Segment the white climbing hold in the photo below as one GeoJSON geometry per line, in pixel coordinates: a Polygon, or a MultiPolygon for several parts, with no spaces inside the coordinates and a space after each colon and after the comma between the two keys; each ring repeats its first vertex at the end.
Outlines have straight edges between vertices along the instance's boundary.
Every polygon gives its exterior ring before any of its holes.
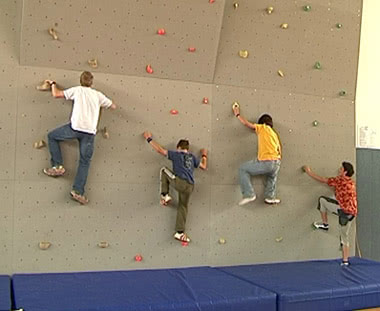
{"type": "Polygon", "coordinates": [[[283,239],[282,235],[281,237],[277,237],[275,240],[277,241],[275,242],[281,242],[283,239]]]}
{"type": "Polygon", "coordinates": [[[109,247],[109,243],[105,241],[102,241],[98,243],[98,247],[101,248],[105,248],[109,247]]]}
{"type": "Polygon", "coordinates": [[[51,243],[46,241],[41,241],[39,244],[39,248],[42,250],[47,250],[51,245],[51,243]]]}
{"type": "Polygon", "coordinates": [[[97,59],[90,59],[89,61],[88,59],[88,63],[93,69],[94,67],[94,69],[98,67],[98,64],[97,59]]]}
{"type": "Polygon", "coordinates": [[[40,149],[46,146],[46,144],[44,140],[40,140],[40,141],[34,143],[34,145],[33,145],[35,149],[40,149]]]}
{"type": "Polygon", "coordinates": [[[54,40],[58,40],[58,36],[54,28],[49,28],[48,33],[49,31],[49,33],[53,38],[54,40]]]}

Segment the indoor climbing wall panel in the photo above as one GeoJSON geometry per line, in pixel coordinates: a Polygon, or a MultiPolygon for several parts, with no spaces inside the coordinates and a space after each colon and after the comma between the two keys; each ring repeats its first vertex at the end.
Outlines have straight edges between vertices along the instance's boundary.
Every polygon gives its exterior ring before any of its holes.
{"type": "MultiPolygon", "coordinates": [[[[301,170],[301,165],[308,164],[323,176],[335,175],[342,160],[355,161],[354,136],[354,97],[358,52],[360,5],[357,1],[298,1],[289,5],[282,2],[202,0],[169,2],[140,0],[128,1],[78,1],[48,2],[26,0],[1,2],[0,83],[0,145],[0,195],[3,203],[0,212],[0,273],[154,268],[202,265],[217,265],[340,257],[337,219],[332,217],[329,233],[311,230],[311,223],[319,219],[316,205],[318,196],[332,194],[329,188],[307,177],[301,170]],[[86,192],[90,200],[89,206],[81,206],[70,199],[69,194],[78,163],[78,150],[76,141],[61,144],[67,173],[58,179],[46,177],[41,170],[50,164],[47,147],[35,148],[36,143],[47,140],[48,131],[69,121],[72,103],[35,89],[45,79],[55,79],[61,88],[78,85],[81,70],[92,70],[95,75],[95,87],[112,99],[119,108],[115,111],[102,111],[86,192]],[[189,246],[183,246],[172,238],[176,214],[175,204],[165,208],[159,205],[159,171],[162,166],[170,166],[170,161],[155,152],[142,136],[144,130],[151,130],[155,139],[166,148],[173,149],[180,138],[189,138],[193,153],[204,147],[210,150],[208,171],[195,171],[196,186],[190,202],[186,232],[193,239],[189,246]],[[232,115],[231,106],[236,101],[240,103],[242,115],[255,122],[262,113],[271,113],[283,144],[283,159],[278,182],[278,193],[283,202],[277,206],[263,205],[264,178],[253,178],[258,199],[245,207],[236,206],[241,197],[237,179],[239,165],[257,156],[257,138],[232,115]],[[91,68],[89,59],[97,59],[97,68],[91,68]],[[101,134],[105,127],[109,135],[108,140],[101,134]],[[146,65],[151,65],[152,73],[146,71],[146,65]],[[141,263],[133,258],[141,254],[141,263]],[[268,15],[268,5],[274,6],[268,15]],[[279,26],[288,23],[286,30],[279,26]]],[[[351,245],[355,240],[355,227],[351,233],[351,245]]]]}
{"type": "Polygon", "coordinates": [[[186,80],[206,82],[212,82],[223,15],[224,1],[219,0],[212,4],[204,0],[196,0],[192,1],[180,0],[174,3],[167,1],[135,0],[131,1],[115,0],[108,1],[96,0],[92,1],[80,0],[47,2],[30,0],[24,0],[21,49],[21,64],[67,69],[84,70],[92,69],[87,62],[92,59],[97,59],[98,67],[94,71],[147,77],[146,66],[150,64],[155,77],[179,80],[186,80]],[[47,31],[53,27],[57,37],[56,41],[47,31]],[[161,28],[166,32],[162,36],[157,33],[161,28]]]}
{"type": "Polygon", "coordinates": [[[349,98],[353,99],[355,94],[361,13],[361,1],[332,0],[286,1],[249,1],[227,0],[225,8],[223,26],[220,39],[215,76],[216,83],[265,89],[333,97],[339,97],[339,93],[344,90],[349,98]],[[248,58],[238,57],[240,50],[249,52],[248,58]],[[233,2],[239,3],[238,8],[234,8],[233,2]],[[268,15],[268,8],[273,8],[272,12],[268,15]],[[279,69],[283,74],[282,78],[278,73],[279,69]],[[286,30],[280,27],[286,25],[286,30]],[[309,5],[309,10],[304,8],[309,5]]]}

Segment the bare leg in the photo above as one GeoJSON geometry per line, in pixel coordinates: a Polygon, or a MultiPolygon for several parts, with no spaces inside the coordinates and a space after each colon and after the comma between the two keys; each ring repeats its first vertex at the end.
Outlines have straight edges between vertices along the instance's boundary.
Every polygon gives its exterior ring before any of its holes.
{"type": "Polygon", "coordinates": [[[328,224],[328,219],[327,212],[319,212],[321,213],[321,217],[322,221],[324,224],[328,224]]]}
{"type": "Polygon", "coordinates": [[[343,261],[348,261],[349,255],[349,246],[343,245],[342,249],[342,253],[343,261]]]}

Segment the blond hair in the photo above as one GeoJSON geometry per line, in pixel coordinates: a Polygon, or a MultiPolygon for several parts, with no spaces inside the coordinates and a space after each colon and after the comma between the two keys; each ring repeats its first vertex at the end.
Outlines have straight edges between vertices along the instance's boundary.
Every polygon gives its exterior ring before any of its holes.
{"type": "Polygon", "coordinates": [[[90,87],[92,86],[93,82],[93,76],[91,72],[85,71],[81,74],[80,78],[80,82],[81,86],[90,87]]]}

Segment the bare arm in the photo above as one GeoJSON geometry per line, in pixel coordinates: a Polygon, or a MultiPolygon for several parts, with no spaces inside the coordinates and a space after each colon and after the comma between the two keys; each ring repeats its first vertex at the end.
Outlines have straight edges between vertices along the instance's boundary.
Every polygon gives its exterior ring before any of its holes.
{"type": "Polygon", "coordinates": [[[256,130],[256,128],[255,124],[250,122],[242,116],[241,116],[240,112],[240,108],[238,107],[234,107],[233,110],[235,117],[237,117],[240,122],[244,125],[251,129],[256,130]]]}
{"type": "Polygon", "coordinates": [[[52,96],[55,98],[64,98],[64,94],[63,90],[60,90],[57,86],[55,81],[50,81],[51,89],[52,96]]]}
{"type": "Polygon", "coordinates": [[[201,161],[199,167],[200,168],[204,170],[208,169],[207,168],[207,165],[208,153],[207,149],[201,149],[201,161]]]}
{"type": "Polygon", "coordinates": [[[153,148],[156,151],[161,154],[165,156],[167,156],[168,152],[167,150],[163,148],[160,144],[154,141],[153,141],[151,132],[145,131],[143,134],[144,137],[153,148]]]}
{"type": "Polygon", "coordinates": [[[314,179],[322,183],[326,183],[327,185],[328,181],[328,178],[322,177],[313,172],[310,167],[305,165],[304,167],[303,165],[303,169],[305,172],[307,174],[314,179]]]}

